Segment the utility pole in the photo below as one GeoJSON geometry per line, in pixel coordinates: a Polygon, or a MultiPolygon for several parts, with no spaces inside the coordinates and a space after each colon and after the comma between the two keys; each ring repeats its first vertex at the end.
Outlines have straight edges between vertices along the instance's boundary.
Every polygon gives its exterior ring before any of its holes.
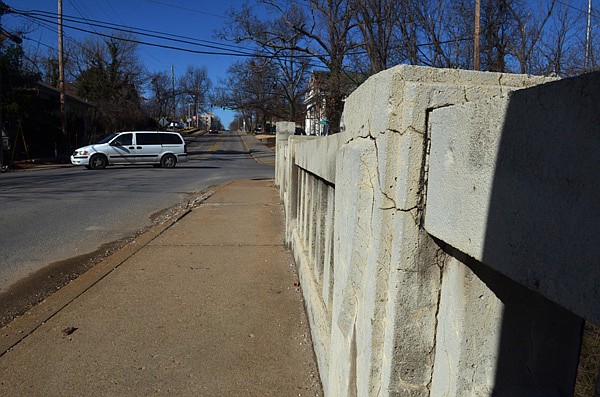
{"type": "Polygon", "coordinates": [[[69,156],[70,146],[69,138],[67,134],[66,123],[65,91],[64,72],[64,61],[63,57],[64,53],[63,46],[63,31],[62,8],[62,0],[58,0],[58,70],[59,75],[58,78],[58,82],[60,94],[60,107],[61,129],[62,136],[66,139],[66,154],[69,156]]]}
{"type": "MultiPolygon", "coordinates": [[[[4,155],[3,157],[4,149],[4,128],[2,116],[3,111],[2,98],[2,88],[1,69],[0,65],[0,172],[4,172],[4,155]]],[[[4,39],[4,32],[2,28],[1,20],[2,16],[7,12],[8,6],[4,3],[0,1],[0,45],[4,39]]]]}
{"type": "Polygon", "coordinates": [[[591,0],[588,0],[587,23],[586,33],[585,56],[585,60],[584,69],[587,70],[591,69],[590,66],[591,39],[591,0]]]}
{"type": "Polygon", "coordinates": [[[174,70],[174,66],[173,63],[171,68],[172,74],[172,96],[173,100],[172,117],[173,121],[175,118],[176,109],[175,92],[175,79],[174,70]]]}
{"type": "Polygon", "coordinates": [[[475,5],[475,18],[474,25],[475,23],[474,40],[474,45],[473,68],[475,70],[480,70],[480,0],[476,0],[475,5]]]}

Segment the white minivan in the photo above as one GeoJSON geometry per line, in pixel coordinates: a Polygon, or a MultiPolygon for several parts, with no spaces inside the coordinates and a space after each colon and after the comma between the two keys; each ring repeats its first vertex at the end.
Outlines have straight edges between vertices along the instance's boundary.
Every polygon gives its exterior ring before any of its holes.
{"type": "Polygon", "coordinates": [[[70,158],[73,165],[82,165],[89,169],[102,169],[109,165],[151,164],[156,167],[172,168],[179,162],[187,162],[187,147],[184,140],[180,134],[175,132],[139,131],[113,133],[103,138],[94,144],[76,149],[70,158]]]}

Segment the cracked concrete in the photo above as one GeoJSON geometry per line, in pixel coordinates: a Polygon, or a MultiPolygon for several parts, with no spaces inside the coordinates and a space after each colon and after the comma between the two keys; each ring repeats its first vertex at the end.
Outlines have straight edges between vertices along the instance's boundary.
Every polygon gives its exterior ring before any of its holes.
{"type": "MultiPolygon", "coordinates": [[[[299,259],[303,285],[313,283],[304,290],[318,359],[326,395],[347,396],[350,389],[359,396],[437,396],[432,390],[440,387],[435,378],[443,379],[447,372],[434,372],[434,363],[444,354],[439,353],[441,323],[448,312],[440,301],[446,292],[442,290],[447,273],[447,256],[423,228],[427,207],[430,154],[430,115],[437,109],[448,109],[453,105],[497,96],[511,90],[543,82],[543,78],[453,70],[398,66],[372,77],[347,99],[343,116],[344,133],[308,141],[289,138],[289,150],[296,156],[292,159],[277,156],[283,167],[300,170],[317,183],[329,183],[335,193],[331,254],[333,258],[331,302],[322,298],[328,295],[311,269],[319,268],[308,258],[299,259]]],[[[310,250],[310,242],[300,235],[293,240],[294,251],[310,250]]],[[[305,208],[302,203],[310,198],[299,195],[289,201],[298,203],[297,208],[305,208]]],[[[287,191],[302,191],[302,189],[283,187],[287,191]]],[[[481,377],[476,381],[486,383],[481,377]]]]}

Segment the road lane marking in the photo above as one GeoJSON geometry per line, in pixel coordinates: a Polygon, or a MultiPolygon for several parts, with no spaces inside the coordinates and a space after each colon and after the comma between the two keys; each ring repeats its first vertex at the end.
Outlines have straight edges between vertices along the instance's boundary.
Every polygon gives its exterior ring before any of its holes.
{"type": "Polygon", "coordinates": [[[189,158],[193,160],[201,158],[209,154],[214,152],[219,144],[222,138],[222,135],[218,135],[217,138],[217,139],[211,146],[207,152],[197,155],[191,157],[189,158]]]}

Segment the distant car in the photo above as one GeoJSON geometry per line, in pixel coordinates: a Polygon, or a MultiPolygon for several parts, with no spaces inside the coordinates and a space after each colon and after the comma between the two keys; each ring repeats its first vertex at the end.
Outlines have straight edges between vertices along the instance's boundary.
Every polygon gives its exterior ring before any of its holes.
{"type": "Polygon", "coordinates": [[[217,134],[219,132],[217,128],[213,127],[212,126],[209,130],[209,133],[214,134],[212,133],[217,134]]]}
{"type": "Polygon", "coordinates": [[[179,122],[172,122],[168,125],[167,129],[172,130],[181,130],[185,128],[185,126],[183,123],[179,122]]]}
{"type": "Polygon", "coordinates": [[[89,169],[102,169],[109,165],[117,164],[121,165],[150,164],[156,167],[173,168],[179,162],[184,162],[188,160],[186,143],[178,132],[137,131],[113,133],[103,138],[94,144],[76,149],[71,157],[72,165],[82,165],[89,169]]]}

